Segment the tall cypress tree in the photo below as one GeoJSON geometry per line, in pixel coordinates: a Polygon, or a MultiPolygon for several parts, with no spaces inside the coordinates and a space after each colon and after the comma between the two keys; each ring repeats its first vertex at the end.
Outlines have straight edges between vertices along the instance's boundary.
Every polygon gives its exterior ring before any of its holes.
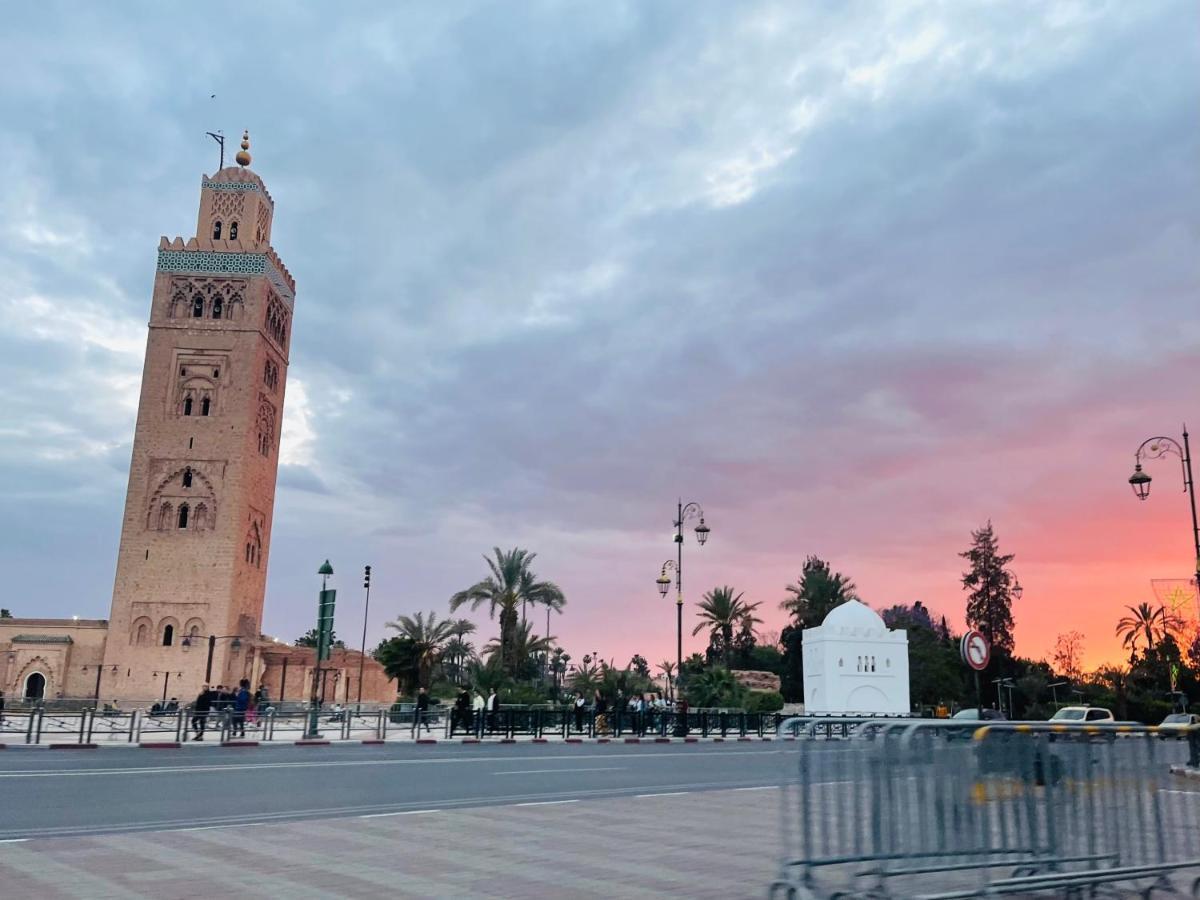
{"type": "Polygon", "coordinates": [[[1006,568],[1015,555],[1000,553],[990,519],[985,527],[972,532],[972,546],[959,556],[968,561],[969,567],[961,579],[964,589],[970,591],[967,602],[966,619],[969,626],[981,632],[995,651],[1011,656],[1014,650],[1012,605],[1012,590],[1016,583],[1015,576],[1006,568]]]}

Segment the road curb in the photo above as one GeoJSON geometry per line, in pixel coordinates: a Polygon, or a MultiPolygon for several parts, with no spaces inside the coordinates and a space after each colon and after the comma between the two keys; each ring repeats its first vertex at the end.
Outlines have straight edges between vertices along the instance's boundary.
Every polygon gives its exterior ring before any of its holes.
{"type": "Polygon", "coordinates": [[[516,744],[517,742],[515,738],[501,738],[498,743],[503,744],[516,744]]]}
{"type": "Polygon", "coordinates": [[[301,739],[293,742],[294,746],[331,746],[331,740],[320,739],[301,739]]]}
{"type": "Polygon", "coordinates": [[[641,739],[637,737],[627,737],[623,739],[625,744],[641,744],[641,739]]]}
{"type": "Polygon", "coordinates": [[[429,745],[438,743],[438,739],[428,738],[417,738],[413,743],[420,745],[429,745]]]}
{"type": "Polygon", "coordinates": [[[362,745],[383,745],[387,742],[383,739],[375,738],[373,739],[362,739],[361,742],[362,745]]]}
{"type": "Polygon", "coordinates": [[[1193,768],[1186,766],[1175,765],[1170,767],[1171,773],[1182,777],[1193,779],[1200,779],[1200,769],[1193,768]]]}
{"type": "Polygon", "coordinates": [[[594,741],[598,744],[607,744],[611,742],[611,738],[599,738],[594,741]]]}
{"type": "Polygon", "coordinates": [[[463,738],[461,741],[462,744],[479,744],[481,743],[480,739],[476,738],[463,738]]]}
{"type": "Polygon", "coordinates": [[[531,743],[538,744],[547,744],[549,743],[548,739],[544,738],[533,738],[531,743]]]}
{"type": "Polygon", "coordinates": [[[659,744],[668,743],[666,744],[672,743],[672,739],[665,737],[657,737],[654,739],[654,743],[659,744]]]}
{"type": "Polygon", "coordinates": [[[52,743],[48,745],[48,749],[56,750],[83,749],[88,749],[93,750],[98,749],[98,745],[94,743],[52,743]]]}
{"type": "Polygon", "coordinates": [[[699,738],[693,737],[684,737],[683,739],[684,743],[694,744],[699,742],[699,738]]]}
{"type": "Polygon", "coordinates": [[[173,741],[158,741],[156,742],[140,742],[138,745],[139,748],[150,749],[180,749],[182,745],[181,742],[173,741]]]}
{"type": "Polygon", "coordinates": [[[582,738],[566,738],[563,743],[570,744],[583,744],[584,742],[582,738]]]}
{"type": "Polygon", "coordinates": [[[261,742],[254,740],[230,740],[220,742],[220,747],[258,747],[261,742]]]}

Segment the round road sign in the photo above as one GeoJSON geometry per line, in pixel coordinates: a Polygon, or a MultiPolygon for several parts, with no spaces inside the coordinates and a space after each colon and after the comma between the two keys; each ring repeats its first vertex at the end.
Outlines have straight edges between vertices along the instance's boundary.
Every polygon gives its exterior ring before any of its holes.
{"type": "Polygon", "coordinates": [[[960,653],[965,663],[976,671],[980,671],[986,668],[990,660],[990,646],[983,634],[975,630],[970,630],[963,636],[960,647],[960,653]]]}

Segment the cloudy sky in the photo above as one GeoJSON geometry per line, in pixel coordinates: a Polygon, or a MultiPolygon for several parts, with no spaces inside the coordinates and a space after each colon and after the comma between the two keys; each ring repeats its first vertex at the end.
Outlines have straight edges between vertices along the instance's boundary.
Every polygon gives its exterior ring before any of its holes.
{"type": "Polygon", "coordinates": [[[1194,2],[1011,2],[356,4],[334,19],[326,6],[36,3],[10,9],[0,41],[6,74],[0,82],[0,550],[7,606],[19,615],[108,615],[158,237],[193,234],[200,177],[218,166],[207,130],[252,131],[254,165],[277,201],[273,242],[299,283],[265,628],[288,639],[312,627],[318,564],[328,556],[339,574],[339,634],[358,641],[363,563],[375,567],[370,640],[398,613],[445,609],[448,595],[483,576],[482,554],[494,545],[537,550],[537,573],[562,585],[569,607],[552,629],[574,655],[673,657],[674,608],[654,590],[678,496],[703,504],[713,537],[685,549],[687,599],[725,583],[762,602],[768,629],[784,624],[776,606],[809,553],[830,559],[874,606],[919,600],[962,622],[961,551],[989,517],[1027,590],[1016,610],[1018,651],[1041,657],[1059,632],[1082,630],[1092,663],[1118,654],[1112,631],[1122,605],[1151,598],[1150,579],[1189,576],[1190,525],[1177,464],[1157,462],[1153,497],[1140,505],[1125,484],[1140,440],[1200,420],[1198,17],[1194,2]]]}

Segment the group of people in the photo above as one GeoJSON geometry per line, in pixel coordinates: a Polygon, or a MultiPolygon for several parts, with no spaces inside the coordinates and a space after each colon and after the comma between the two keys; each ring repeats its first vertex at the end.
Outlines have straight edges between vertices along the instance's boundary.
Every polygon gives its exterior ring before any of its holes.
{"type": "MultiPolygon", "coordinates": [[[[678,704],[666,699],[660,692],[626,698],[620,692],[611,707],[609,701],[598,689],[594,695],[591,707],[593,714],[596,734],[605,735],[611,733],[610,714],[617,713],[629,717],[634,732],[640,736],[655,726],[658,716],[666,712],[683,713],[685,723],[688,706],[686,700],[681,700],[678,704]]],[[[588,704],[585,697],[578,695],[573,702],[574,726],[575,731],[583,731],[588,704]]]]}
{"type": "Polygon", "coordinates": [[[219,717],[230,713],[230,737],[245,737],[247,721],[256,726],[259,710],[268,708],[267,690],[262,685],[252,694],[249,679],[242,679],[236,688],[217,685],[214,689],[205,684],[193,704],[190,723],[194,742],[203,740],[208,718],[213,713],[219,717]]]}
{"type": "Polygon", "coordinates": [[[496,713],[499,708],[499,698],[494,688],[490,690],[486,698],[479,690],[474,690],[468,685],[463,687],[457,696],[451,714],[451,731],[481,732],[485,728],[490,732],[494,732],[496,727],[496,713]]]}
{"type": "Polygon", "coordinates": [[[149,711],[149,715],[154,716],[160,716],[178,712],[179,708],[178,698],[173,697],[167,702],[155,702],[149,711]]]}

